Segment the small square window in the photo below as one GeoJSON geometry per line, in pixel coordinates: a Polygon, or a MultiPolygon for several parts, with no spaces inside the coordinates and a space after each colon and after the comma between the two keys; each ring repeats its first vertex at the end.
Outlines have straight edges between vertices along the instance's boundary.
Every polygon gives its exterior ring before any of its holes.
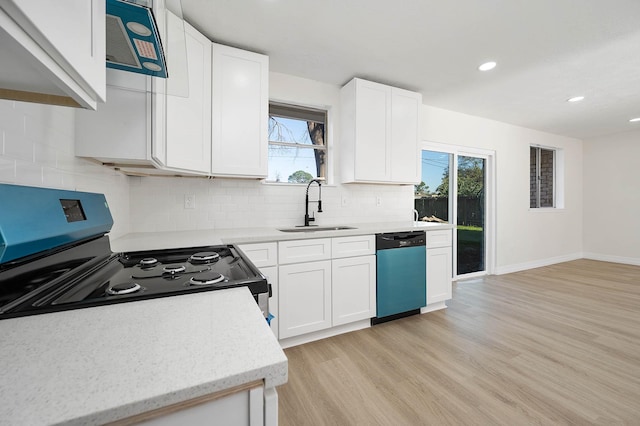
{"type": "Polygon", "coordinates": [[[327,168],[326,119],[327,115],[326,111],[313,109],[290,105],[271,103],[269,107],[269,130],[268,165],[268,182],[296,183],[306,183],[315,178],[326,178],[327,168]]]}

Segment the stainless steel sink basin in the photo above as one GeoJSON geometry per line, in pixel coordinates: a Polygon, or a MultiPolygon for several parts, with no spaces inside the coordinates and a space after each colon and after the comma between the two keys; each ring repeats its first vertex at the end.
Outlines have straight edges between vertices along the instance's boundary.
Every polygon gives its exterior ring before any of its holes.
{"type": "Polygon", "coordinates": [[[279,231],[284,232],[306,232],[329,231],[335,231],[342,230],[357,229],[349,226],[339,226],[319,227],[313,226],[305,227],[301,226],[299,227],[291,228],[279,229],[279,231]]]}

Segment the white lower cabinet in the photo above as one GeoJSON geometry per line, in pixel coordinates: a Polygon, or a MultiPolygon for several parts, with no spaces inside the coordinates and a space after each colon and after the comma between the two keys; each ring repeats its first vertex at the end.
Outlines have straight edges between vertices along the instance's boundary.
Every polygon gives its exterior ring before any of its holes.
{"type": "Polygon", "coordinates": [[[360,320],[376,317],[376,259],[375,255],[346,258],[332,260],[332,325],[336,326],[360,320]]]}
{"type": "Polygon", "coordinates": [[[279,311],[280,315],[279,332],[280,340],[374,317],[376,309],[376,281],[375,240],[373,235],[283,241],[278,244],[279,258],[279,311]]]}
{"type": "Polygon", "coordinates": [[[270,326],[277,340],[279,337],[279,297],[279,291],[278,266],[270,266],[268,267],[260,267],[259,269],[266,278],[271,287],[272,294],[269,300],[269,313],[273,316],[270,322],[270,326]]]}
{"type": "Polygon", "coordinates": [[[451,283],[452,265],[452,247],[450,247],[428,249],[426,257],[427,267],[427,304],[445,301],[452,298],[452,287],[451,283]]]}
{"type": "Polygon", "coordinates": [[[259,268],[260,272],[264,275],[271,286],[272,294],[269,300],[269,311],[273,316],[270,326],[276,338],[279,338],[279,291],[278,268],[278,244],[275,242],[243,244],[238,246],[242,252],[246,254],[254,265],[259,268]]]}
{"type": "Polygon", "coordinates": [[[299,263],[279,266],[279,306],[280,310],[279,335],[281,339],[321,330],[331,327],[332,323],[331,314],[331,260],[299,263]]]}
{"type": "Polygon", "coordinates": [[[436,231],[427,231],[426,236],[426,272],[427,294],[427,305],[439,302],[443,302],[452,298],[452,230],[438,230],[436,231]]]}
{"type": "Polygon", "coordinates": [[[275,426],[273,411],[277,417],[277,392],[272,388],[265,390],[264,385],[257,383],[251,386],[229,391],[223,391],[155,410],[111,423],[118,426],[133,425],[165,426],[182,425],[211,425],[215,424],[245,426],[275,426]]]}

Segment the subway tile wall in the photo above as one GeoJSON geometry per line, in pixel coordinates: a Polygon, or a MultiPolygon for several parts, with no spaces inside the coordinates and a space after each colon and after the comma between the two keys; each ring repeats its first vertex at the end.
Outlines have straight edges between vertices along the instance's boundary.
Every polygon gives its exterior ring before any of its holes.
{"type": "MultiPolygon", "coordinates": [[[[303,225],[305,193],[306,185],[288,185],[266,184],[256,180],[230,179],[218,178],[214,179],[159,177],[131,177],[131,229],[138,232],[188,230],[223,228],[284,227],[303,225]],[[195,195],[195,209],[186,209],[184,200],[186,195],[195,195]]],[[[360,222],[365,223],[409,220],[413,219],[413,186],[381,185],[322,185],[322,213],[315,213],[316,225],[334,225],[360,222]]],[[[317,185],[310,187],[310,200],[317,200],[317,185]]],[[[315,211],[317,206],[312,202],[309,209],[315,211]]]]}
{"type": "MultiPolygon", "coordinates": [[[[129,232],[129,188],[128,177],[92,162],[74,156],[74,131],[75,109],[69,108],[4,100],[0,100],[0,183],[105,193],[115,222],[111,234],[115,238],[129,232]]],[[[0,207],[5,203],[0,199],[0,207]]]]}
{"type": "MultiPolygon", "coordinates": [[[[159,177],[128,177],[114,170],[74,156],[74,109],[29,103],[0,100],[0,183],[4,183],[105,193],[115,221],[111,236],[116,238],[130,232],[146,232],[184,230],[295,226],[303,223],[305,186],[265,184],[257,180],[159,177]],[[195,195],[195,209],[185,209],[184,195],[195,195]]],[[[322,185],[323,213],[316,214],[317,225],[333,225],[357,222],[368,223],[386,221],[411,220],[413,205],[413,186],[352,185],[322,185]]],[[[318,189],[314,184],[310,191],[310,198],[315,201],[318,189]]],[[[313,204],[309,207],[315,211],[317,207],[313,204]]]]}

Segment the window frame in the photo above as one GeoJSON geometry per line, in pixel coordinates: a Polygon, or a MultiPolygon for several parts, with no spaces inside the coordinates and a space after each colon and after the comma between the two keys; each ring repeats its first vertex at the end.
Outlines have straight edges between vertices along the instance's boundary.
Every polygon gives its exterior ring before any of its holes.
{"type": "Polygon", "coordinates": [[[564,208],[564,191],[563,168],[564,161],[563,150],[559,148],[534,144],[530,144],[529,149],[529,210],[536,211],[551,211],[564,208]],[[553,152],[552,179],[552,206],[540,206],[541,172],[541,159],[543,150],[553,152]],[[536,154],[536,190],[536,206],[531,205],[532,196],[531,177],[532,177],[531,170],[531,150],[535,150],[536,154]]]}
{"type": "MultiPolygon", "coordinates": [[[[331,173],[331,165],[329,143],[329,122],[330,112],[328,108],[305,106],[293,103],[269,100],[269,119],[273,116],[289,119],[320,122],[324,125],[324,135],[323,145],[305,144],[290,142],[274,141],[268,138],[268,151],[271,146],[282,146],[297,149],[301,149],[324,152],[324,176],[317,176],[327,182],[329,181],[331,173]]],[[[267,184],[286,185],[306,185],[306,183],[289,182],[288,179],[280,181],[270,180],[268,177],[262,181],[267,184]]],[[[270,165],[268,160],[268,167],[270,165]]]]}

